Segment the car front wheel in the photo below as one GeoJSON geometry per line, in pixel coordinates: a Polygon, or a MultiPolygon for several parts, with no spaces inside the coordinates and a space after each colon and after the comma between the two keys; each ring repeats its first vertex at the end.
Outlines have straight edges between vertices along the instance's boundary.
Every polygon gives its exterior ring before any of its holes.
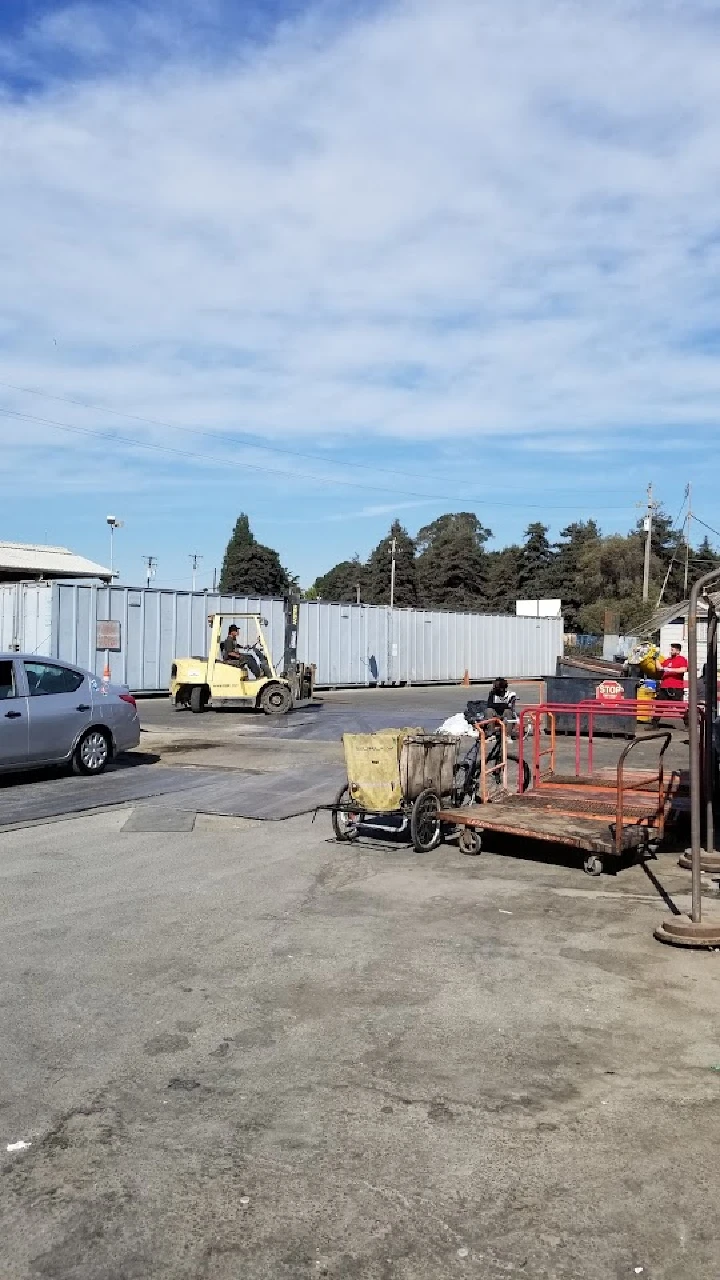
{"type": "Polygon", "coordinates": [[[78,743],[73,756],[73,770],[76,774],[85,775],[98,775],[104,772],[110,757],[110,746],[107,736],[101,729],[91,729],[84,734],[78,743]]]}

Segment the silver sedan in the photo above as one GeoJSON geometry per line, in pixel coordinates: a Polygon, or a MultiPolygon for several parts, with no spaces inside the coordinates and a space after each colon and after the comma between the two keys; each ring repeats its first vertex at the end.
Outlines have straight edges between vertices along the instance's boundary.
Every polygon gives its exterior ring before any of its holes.
{"type": "Polygon", "coordinates": [[[0,653],[0,772],[28,769],[50,765],[71,764],[76,773],[91,775],[102,773],[110,759],[120,753],[138,746],[140,739],[140,727],[135,699],[124,686],[113,685],[82,669],[54,659],[14,653],[0,653]]]}

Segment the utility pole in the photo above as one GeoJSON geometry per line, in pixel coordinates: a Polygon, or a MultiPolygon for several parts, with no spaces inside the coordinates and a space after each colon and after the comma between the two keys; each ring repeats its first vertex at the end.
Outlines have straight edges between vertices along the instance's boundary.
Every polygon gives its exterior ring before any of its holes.
{"type": "Polygon", "coordinates": [[[217,587],[217,570],[216,566],[213,570],[213,579],[212,590],[215,594],[217,587]]]}
{"type": "Polygon", "coordinates": [[[356,583],[356,604],[360,605],[361,601],[361,588],[360,583],[356,583]]]}
{"type": "Polygon", "coordinates": [[[391,571],[390,594],[390,608],[393,608],[394,604],[395,586],[396,564],[396,537],[392,536],[390,552],[391,558],[391,571]]]}
{"type": "Polygon", "coordinates": [[[685,559],[684,582],[684,599],[687,600],[688,596],[689,570],[690,545],[692,513],[691,504],[692,500],[691,489],[691,483],[687,484],[687,494],[688,508],[686,518],[685,559]]]}
{"type": "Polygon", "coordinates": [[[147,586],[149,589],[150,585],[151,579],[155,577],[157,561],[157,557],[150,555],[142,557],[146,565],[146,578],[147,586]]]}
{"type": "Polygon", "coordinates": [[[646,535],[644,563],[643,586],[643,601],[647,601],[649,597],[649,590],[651,555],[652,521],[654,509],[653,492],[652,482],[648,485],[647,494],[647,513],[644,522],[644,528],[646,535]]]}
{"type": "Polygon", "coordinates": [[[197,553],[191,553],[189,557],[192,563],[192,592],[196,592],[196,573],[198,561],[205,558],[197,553]]]}

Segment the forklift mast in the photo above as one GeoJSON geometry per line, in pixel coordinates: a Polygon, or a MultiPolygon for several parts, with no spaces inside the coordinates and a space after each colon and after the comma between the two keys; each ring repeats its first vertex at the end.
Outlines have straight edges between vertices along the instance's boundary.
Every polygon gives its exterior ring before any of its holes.
{"type": "Polygon", "coordinates": [[[286,678],[290,678],[295,672],[297,664],[299,601],[296,597],[287,597],[284,602],[285,612],[285,628],[283,662],[283,673],[286,678]]]}
{"type": "Polygon", "coordinates": [[[300,609],[300,600],[296,597],[287,597],[284,602],[285,610],[285,630],[282,674],[289,683],[296,703],[311,701],[314,694],[315,666],[298,662],[297,654],[298,648],[298,633],[300,609]]]}

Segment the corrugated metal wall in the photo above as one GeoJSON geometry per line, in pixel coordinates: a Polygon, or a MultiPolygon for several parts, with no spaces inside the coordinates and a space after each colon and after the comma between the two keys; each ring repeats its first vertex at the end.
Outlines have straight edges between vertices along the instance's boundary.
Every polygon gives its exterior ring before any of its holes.
{"type": "MultiPolygon", "coordinates": [[[[298,658],[316,665],[319,686],[414,682],[458,682],[466,670],[472,679],[484,679],[503,673],[515,677],[538,677],[553,673],[563,649],[563,620],[426,611],[308,601],[300,605],[298,658]]],[[[112,678],[138,692],[166,689],[173,657],[184,655],[206,656],[209,636],[208,615],[219,610],[258,612],[268,619],[267,639],[274,659],[281,660],[284,644],[284,609],[282,600],[224,596],[210,594],[57,583],[0,587],[0,647],[9,648],[15,635],[22,649],[51,654],[100,673],[105,665],[105,652],[95,650],[96,620],[112,619],[121,623],[122,652],[109,654],[112,678]]]]}
{"type": "Polygon", "coordinates": [[[0,652],[18,648],[30,653],[49,654],[51,650],[53,623],[53,597],[51,584],[21,584],[0,584],[0,652]]]}
{"type": "Polygon", "coordinates": [[[207,615],[217,612],[258,612],[268,620],[266,638],[274,659],[281,660],[284,646],[284,609],[282,600],[133,588],[56,584],[54,654],[101,674],[105,664],[105,651],[95,651],[95,624],[97,620],[112,619],[121,623],[122,652],[109,654],[111,677],[137,691],[167,688],[172,661],[177,656],[207,657],[210,629],[207,615]]]}
{"type": "Polygon", "coordinates": [[[341,605],[322,602],[301,603],[299,656],[302,661],[317,663],[317,684],[338,685],[409,682],[453,682],[461,680],[466,669],[474,680],[504,672],[515,677],[537,677],[554,672],[556,659],[563,652],[563,625],[561,619],[543,619],[389,608],[365,605],[341,605]]]}

